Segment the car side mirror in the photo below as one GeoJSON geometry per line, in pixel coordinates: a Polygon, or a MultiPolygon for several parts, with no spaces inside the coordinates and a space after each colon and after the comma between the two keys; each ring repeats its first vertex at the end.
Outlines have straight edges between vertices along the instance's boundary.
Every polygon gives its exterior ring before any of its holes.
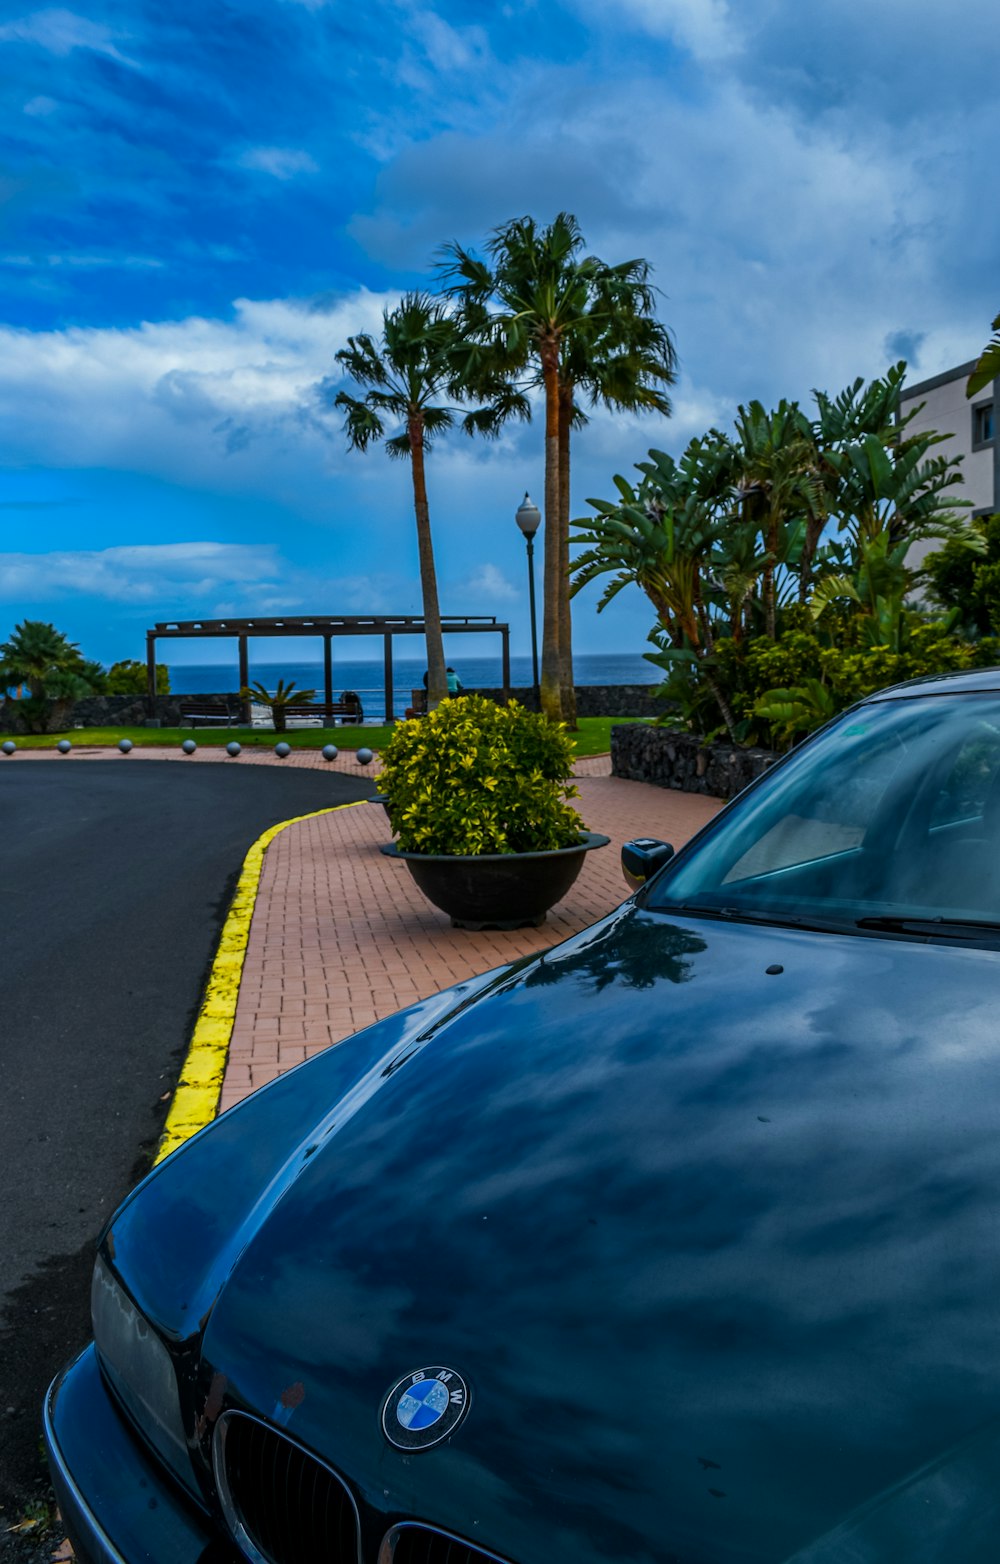
{"type": "Polygon", "coordinates": [[[674,847],[670,844],[653,838],[641,838],[624,843],[621,852],[621,865],[624,878],[632,891],[638,890],[665,864],[674,856],[674,847]]]}

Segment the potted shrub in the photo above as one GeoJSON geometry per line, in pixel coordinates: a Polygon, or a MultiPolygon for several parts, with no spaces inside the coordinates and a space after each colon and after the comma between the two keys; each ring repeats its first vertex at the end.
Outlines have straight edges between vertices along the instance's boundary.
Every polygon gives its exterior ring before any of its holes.
{"type": "Polygon", "coordinates": [[[505,707],[473,694],[440,703],[427,717],[399,724],[383,753],[379,784],[397,840],[382,850],[404,860],[420,890],[460,928],[512,928],[543,923],[547,910],[565,895],[579,872],[586,851],[607,844],[609,838],[588,832],[569,800],[579,795],[570,779],[574,752],[565,729],[513,702],[505,707]]]}

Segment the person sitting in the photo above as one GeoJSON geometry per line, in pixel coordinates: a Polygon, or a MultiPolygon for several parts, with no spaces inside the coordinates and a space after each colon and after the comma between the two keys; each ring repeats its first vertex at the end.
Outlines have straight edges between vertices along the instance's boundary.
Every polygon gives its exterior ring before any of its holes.
{"type": "Polygon", "coordinates": [[[356,691],[346,690],[341,693],[341,702],[351,708],[351,720],[359,724],[363,723],[364,717],[362,702],[356,691]]]}

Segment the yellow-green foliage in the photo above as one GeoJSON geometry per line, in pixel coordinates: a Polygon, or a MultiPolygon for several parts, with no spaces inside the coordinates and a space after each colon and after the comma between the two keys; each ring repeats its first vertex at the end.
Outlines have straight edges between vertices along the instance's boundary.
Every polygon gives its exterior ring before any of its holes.
{"type": "Polygon", "coordinates": [[[471,695],[444,701],[426,717],[398,724],[382,755],[382,769],[378,778],[401,850],[431,854],[468,855],[549,850],[574,845],[583,822],[567,801],[579,792],[569,781],[575,752],[565,729],[515,703],[503,707],[485,698],[471,695]]]}

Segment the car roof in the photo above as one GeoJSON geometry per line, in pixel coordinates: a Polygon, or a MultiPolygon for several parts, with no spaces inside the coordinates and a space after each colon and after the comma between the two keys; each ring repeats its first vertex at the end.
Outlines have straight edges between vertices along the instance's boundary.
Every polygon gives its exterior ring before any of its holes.
{"type": "Polygon", "coordinates": [[[978,693],[1000,691],[1000,667],[985,668],[918,677],[873,693],[858,704],[868,704],[890,700],[904,699],[927,695],[940,695],[978,693]]]}

